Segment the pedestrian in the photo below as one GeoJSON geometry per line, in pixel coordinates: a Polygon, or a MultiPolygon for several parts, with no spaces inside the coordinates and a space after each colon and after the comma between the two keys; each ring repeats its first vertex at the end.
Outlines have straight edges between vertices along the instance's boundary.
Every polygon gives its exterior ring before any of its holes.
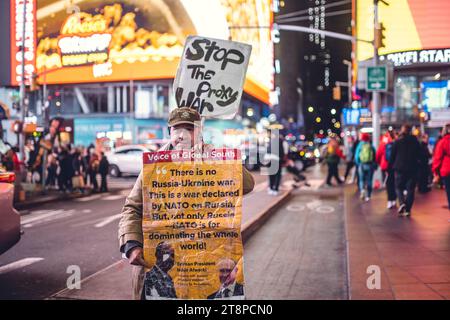
{"type": "Polygon", "coordinates": [[[84,180],[84,185],[87,186],[88,186],[89,179],[90,175],[90,154],[88,149],[84,149],[82,159],[82,163],[81,163],[84,180]]]}
{"type": "Polygon", "coordinates": [[[328,173],[326,182],[328,186],[333,186],[330,180],[334,177],[340,186],[343,182],[339,177],[338,166],[341,159],[345,159],[341,149],[340,149],[338,141],[334,138],[330,138],[326,148],[325,160],[327,164],[328,168],[328,173]]]}
{"type": "Polygon", "coordinates": [[[269,185],[268,194],[270,195],[277,196],[279,192],[279,188],[281,181],[283,163],[284,163],[286,152],[284,144],[285,142],[283,138],[277,130],[269,130],[270,140],[266,156],[265,158],[270,161],[268,171],[269,169],[269,185]]]}
{"type": "Polygon", "coordinates": [[[345,147],[345,154],[346,168],[344,176],[344,182],[348,180],[347,179],[352,169],[355,165],[354,157],[355,155],[356,147],[354,138],[350,135],[347,140],[347,143],[345,147]]]}
{"type": "Polygon", "coordinates": [[[430,185],[431,169],[430,164],[430,160],[432,157],[428,145],[429,140],[428,135],[424,133],[421,136],[420,144],[421,148],[421,156],[420,165],[418,169],[418,189],[419,193],[426,193],[431,190],[430,185]]]}
{"type": "Polygon", "coordinates": [[[440,179],[442,180],[445,186],[447,196],[448,204],[446,208],[450,210],[450,123],[444,127],[442,137],[436,146],[434,153],[432,165],[432,172],[434,173],[435,177],[434,181],[436,182],[440,179]]]}
{"type": "Polygon", "coordinates": [[[376,154],[376,161],[382,171],[383,180],[386,188],[387,196],[387,209],[391,209],[396,207],[396,202],[397,198],[395,186],[395,173],[390,163],[390,159],[392,154],[392,150],[393,144],[396,138],[395,130],[388,130],[382,137],[378,148],[376,154]]]}
{"type": "MultiPolygon", "coordinates": [[[[134,299],[144,299],[144,267],[150,268],[144,260],[143,255],[143,245],[144,241],[142,227],[143,204],[142,191],[142,170],[132,190],[127,198],[124,206],[122,210],[122,216],[119,225],[119,231],[118,233],[121,253],[128,259],[130,264],[134,266],[132,271],[133,277],[133,295],[134,299]]],[[[194,109],[184,107],[173,110],[169,116],[168,124],[170,132],[170,142],[161,148],[160,151],[173,150],[191,150],[193,146],[195,150],[202,151],[213,148],[211,145],[204,144],[201,138],[201,133],[200,124],[201,118],[199,113],[194,109]]],[[[251,174],[243,166],[243,195],[252,191],[254,187],[254,180],[251,174]]]]}
{"type": "Polygon", "coordinates": [[[376,152],[371,142],[370,143],[371,138],[369,134],[363,133],[361,136],[361,141],[358,146],[355,153],[355,162],[357,166],[359,174],[359,182],[360,198],[366,202],[370,200],[373,188],[373,175],[376,168],[377,167],[375,157],[376,152]]]}
{"type": "Polygon", "coordinates": [[[108,192],[107,181],[107,176],[109,172],[109,163],[107,158],[104,153],[103,151],[101,154],[101,159],[99,165],[99,173],[101,177],[101,183],[100,192],[108,192]]]}
{"type": "Polygon", "coordinates": [[[46,180],[45,185],[50,188],[54,188],[56,184],[57,176],[57,168],[58,170],[57,158],[55,154],[51,153],[50,153],[47,158],[47,176],[46,180]]]}
{"type": "Polygon", "coordinates": [[[66,147],[60,147],[58,157],[59,168],[58,181],[59,190],[62,192],[71,192],[72,187],[71,186],[71,181],[73,174],[73,170],[71,157],[66,147]]]}
{"type": "Polygon", "coordinates": [[[91,185],[94,193],[98,192],[98,186],[97,175],[99,167],[99,158],[95,150],[91,149],[90,159],[89,166],[89,176],[91,185]]]}
{"type": "Polygon", "coordinates": [[[73,189],[77,189],[82,193],[84,193],[84,185],[85,187],[83,172],[82,160],[81,151],[77,148],[73,154],[72,164],[73,168],[73,170],[72,185],[73,189]]]}
{"type": "Polygon", "coordinates": [[[417,182],[417,169],[420,164],[421,154],[421,148],[417,138],[411,134],[411,126],[405,123],[401,128],[400,134],[398,138],[394,143],[392,147],[392,151],[390,159],[390,164],[395,172],[395,180],[397,196],[399,203],[399,207],[398,212],[400,216],[410,216],[412,207],[414,202],[416,184],[417,182]]]}

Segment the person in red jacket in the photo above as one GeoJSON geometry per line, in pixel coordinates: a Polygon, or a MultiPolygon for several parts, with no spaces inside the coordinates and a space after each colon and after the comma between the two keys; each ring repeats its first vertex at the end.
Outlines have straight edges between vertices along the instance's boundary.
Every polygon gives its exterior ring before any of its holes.
{"type": "Polygon", "coordinates": [[[448,202],[448,209],[450,209],[450,123],[444,127],[442,139],[438,143],[435,149],[434,153],[432,166],[432,170],[435,176],[435,181],[438,176],[443,180],[445,186],[448,202]]]}
{"type": "Polygon", "coordinates": [[[389,162],[392,146],[396,138],[394,131],[390,130],[385,133],[381,139],[378,149],[376,153],[376,162],[380,167],[382,171],[383,177],[383,181],[385,181],[386,188],[388,201],[387,202],[387,208],[390,209],[396,207],[396,199],[397,199],[395,187],[395,175],[394,171],[389,162]]]}

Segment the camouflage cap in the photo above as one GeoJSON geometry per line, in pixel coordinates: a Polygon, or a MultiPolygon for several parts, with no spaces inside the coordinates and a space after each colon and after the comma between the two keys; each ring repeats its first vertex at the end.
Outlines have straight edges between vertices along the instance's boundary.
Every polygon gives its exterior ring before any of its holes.
{"type": "Polygon", "coordinates": [[[170,113],[168,122],[168,126],[171,127],[181,124],[190,124],[195,126],[199,126],[200,125],[201,117],[200,115],[195,109],[187,107],[182,107],[174,109],[171,113],[170,113]]]}

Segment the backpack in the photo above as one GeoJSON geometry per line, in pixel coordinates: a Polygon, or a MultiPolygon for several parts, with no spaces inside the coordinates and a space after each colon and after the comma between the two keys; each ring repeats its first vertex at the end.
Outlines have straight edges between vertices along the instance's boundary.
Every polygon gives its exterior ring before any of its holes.
{"type": "Polygon", "coordinates": [[[388,163],[389,162],[391,161],[391,157],[393,145],[392,141],[391,143],[386,144],[385,149],[385,159],[388,163]]]}
{"type": "Polygon", "coordinates": [[[373,162],[373,153],[372,146],[368,143],[364,143],[361,147],[361,149],[359,155],[359,159],[361,163],[369,163],[373,162]]]}
{"type": "Polygon", "coordinates": [[[326,155],[326,159],[327,163],[334,164],[332,163],[337,163],[339,162],[339,158],[337,155],[335,147],[329,146],[328,145],[326,155]]]}

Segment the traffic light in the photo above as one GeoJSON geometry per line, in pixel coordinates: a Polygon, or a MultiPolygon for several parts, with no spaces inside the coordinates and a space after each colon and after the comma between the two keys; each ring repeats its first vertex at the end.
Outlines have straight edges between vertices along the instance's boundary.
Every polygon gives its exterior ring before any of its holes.
{"type": "Polygon", "coordinates": [[[35,73],[33,73],[31,78],[30,91],[37,91],[39,88],[38,81],[37,83],[38,77],[39,76],[35,73]]]}
{"type": "Polygon", "coordinates": [[[379,23],[375,28],[374,40],[374,44],[375,48],[379,49],[380,48],[384,48],[385,46],[384,39],[385,41],[385,36],[384,34],[386,30],[383,24],[384,23],[379,23]]]}
{"type": "Polygon", "coordinates": [[[339,86],[335,86],[333,89],[333,99],[338,101],[341,100],[341,87],[339,86]]]}

